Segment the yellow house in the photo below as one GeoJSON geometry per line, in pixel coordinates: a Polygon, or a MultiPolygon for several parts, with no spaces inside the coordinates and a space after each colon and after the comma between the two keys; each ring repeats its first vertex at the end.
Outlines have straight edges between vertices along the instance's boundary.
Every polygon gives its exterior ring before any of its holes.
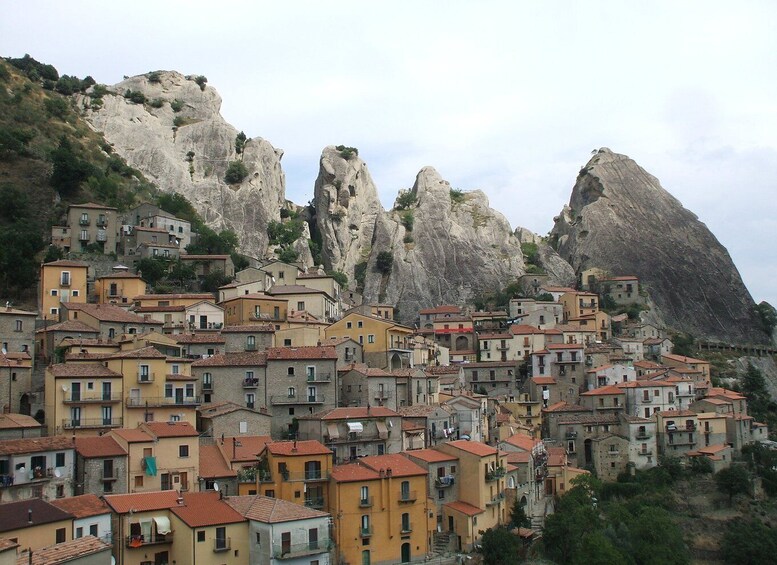
{"type": "Polygon", "coordinates": [[[511,402],[500,403],[500,406],[510,411],[517,422],[533,430],[532,436],[540,434],[542,420],[542,403],[539,399],[533,400],[529,393],[521,393],[511,402]]]}
{"type": "Polygon", "coordinates": [[[168,358],[154,347],[149,346],[139,349],[122,351],[105,359],[108,369],[123,375],[124,410],[123,421],[124,427],[135,427],[142,422],[163,421],[185,421],[194,425],[196,421],[196,407],[200,405],[201,399],[197,392],[195,379],[191,374],[191,363],[186,360],[168,358]]]}
{"type": "Polygon", "coordinates": [[[95,283],[95,292],[97,295],[97,302],[101,304],[129,304],[134,297],[146,294],[147,285],[140,275],[134,274],[128,272],[114,271],[113,273],[96,278],[95,283]]]}
{"type": "Polygon", "coordinates": [[[122,409],[123,389],[123,375],[108,368],[98,361],[86,362],[70,361],[66,363],[50,365],[45,371],[45,408],[48,434],[52,436],[60,434],[81,435],[95,435],[123,425],[122,409]]]}
{"type": "Polygon", "coordinates": [[[435,529],[435,505],[427,497],[427,487],[428,475],[425,469],[400,454],[362,457],[358,462],[334,467],[330,484],[330,512],[334,518],[335,536],[338,562],[377,564],[391,564],[418,560],[429,552],[431,532],[435,529]]]}
{"type": "Polygon", "coordinates": [[[412,359],[411,339],[413,334],[413,329],[384,318],[352,311],[338,321],[332,324],[325,330],[326,339],[349,337],[363,346],[364,360],[370,367],[396,369],[409,367],[412,359]]]}
{"type": "Polygon", "coordinates": [[[132,298],[135,307],[170,306],[183,306],[188,307],[196,304],[204,300],[213,301],[215,297],[211,293],[179,293],[177,294],[145,294],[137,295],[132,298]]]}
{"type": "Polygon", "coordinates": [[[59,260],[42,264],[40,274],[40,296],[39,303],[41,307],[41,315],[44,320],[59,320],[59,310],[60,302],[87,303],[87,287],[88,265],[82,262],[66,260],[59,260]]]}
{"type": "Polygon", "coordinates": [[[143,492],[165,490],[188,491],[198,489],[197,479],[199,475],[199,434],[193,426],[184,422],[150,422],[133,429],[124,428],[113,430],[109,433],[122,448],[127,451],[127,485],[130,492],[143,492]]]}
{"type": "Polygon", "coordinates": [[[595,314],[599,309],[599,299],[597,294],[588,292],[576,291],[569,291],[561,295],[558,301],[562,304],[563,312],[563,317],[565,321],[570,319],[577,318],[590,314],[595,314]]]}
{"type": "Polygon", "coordinates": [[[72,515],[39,498],[7,503],[0,505],[0,538],[5,538],[14,542],[24,549],[30,548],[34,550],[53,545],[66,542],[72,539],[72,515]]]}
{"type": "Polygon", "coordinates": [[[444,505],[444,526],[451,532],[456,532],[458,550],[469,550],[481,538],[482,532],[498,525],[507,523],[509,519],[509,510],[505,501],[505,485],[506,463],[501,453],[495,448],[480,442],[460,440],[438,444],[434,449],[456,457],[459,461],[457,480],[465,481],[467,488],[459,488],[459,500],[444,505]]]}
{"type": "Polygon", "coordinates": [[[242,557],[242,563],[248,563],[249,541],[248,520],[222,500],[218,492],[185,493],[183,503],[170,509],[171,528],[175,535],[173,546],[173,559],[178,563],[196,565],[218,565],[237,562],[236,557],[242,557]]]}
{"type": "Polygon", "coordinates": [[[327,507],[326,487],[332,468],[332,451],[316,440],[305,440],[303,441],[281,441],[267,443],[264,448],[258,455],[259,460],[257,477],[258,487],[258,494],[281,499],[315,509],[327,507]]]}
{"type": "Polygon", "coordinates": [[[225,300],[219,304],[224,308],[224,315],[225,325],[246,325],[258,322],[275,324],[287,320],[288,299],[278,298],[261,293],[253,293],[225,300]]]}

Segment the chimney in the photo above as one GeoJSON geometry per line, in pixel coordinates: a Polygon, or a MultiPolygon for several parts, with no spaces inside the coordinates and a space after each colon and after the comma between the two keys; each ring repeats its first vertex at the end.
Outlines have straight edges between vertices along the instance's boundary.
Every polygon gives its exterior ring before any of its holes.
{"type": "Polygon", "coordinates": [[[294,452],[298,451],[297,450],[297,441],[298,440],[294,439],[292,449],[291,451],[294,452]]]}

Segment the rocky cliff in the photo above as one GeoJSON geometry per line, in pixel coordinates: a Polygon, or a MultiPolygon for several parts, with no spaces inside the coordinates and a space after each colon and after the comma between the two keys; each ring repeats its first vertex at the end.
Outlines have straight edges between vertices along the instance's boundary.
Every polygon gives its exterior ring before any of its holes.
{"type": "Polygon", "coordinates": [[[283,152],[261,138],[247,140],[241,156],[236,152],[235,141],[238,131],[220,116],[221,98],[213,88],[175,72],[158,72],[132,77],[108,88],[113,94],[104,95],[102,107],[86,110],[85,117],[90,124],[104,135],[115,151],[165,191],[180,192],[188,198],[209,226],[217,230],[227,228],[234,230],[239,236],[241,252],[262,258],[267,250],[268,239],[265,227],[270,220],[280,220],[279,213],[285,199],[285,178],[280,163],[283,152]],[[227,184],[224,179],[229,161],[242,160],[249,174],[241,183],[227,184]],[[128,91],[143,93],[146,103],[134,103],[123,95],[128,91]]]}
{"type": "Polygon", "coordinates": [[[754,303],[728,253],[703,223],[662,187],[657,179],[649,174],[628,157],[603,148],[597,152],[579,174],[569,202],[555,222],[550,238],[556,240],[558,252],[579,272],[596,266],[615,274],[637,275],[645,285],[662,317],[670,327],[690,333],[697,337],[739,342],[761,342],[766,339],[754,314],[754,303]]]}

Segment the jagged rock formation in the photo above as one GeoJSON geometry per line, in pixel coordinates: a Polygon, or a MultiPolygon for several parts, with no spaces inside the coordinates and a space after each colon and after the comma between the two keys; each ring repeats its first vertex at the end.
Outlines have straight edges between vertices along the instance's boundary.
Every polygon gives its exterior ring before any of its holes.
{"type": "Polygon", "coordinates": [[[646,172],[631,159],[604,148],[598,151],[581,171],[574,186],[569,204],[556,219],[550,238],[556,240],[559,254],[579,272],[596,266],[615,274],[634,274],[644,283],[662,317],[670,327],[701,337],[738,342],[762,342],[766,339],[755,316],[754,303],[728,253],[703,223],[662,187],[657,179],[646,172]]]}
{"type": "Polygon", "coordinates": [[[324,149],[321,156],[319,174],[315,182],[314,197],[318,227],[322,237],[322,258],[326,269],[344,272],[353,281],[355,265],[367,260],[369,256],[376,224],[383,211],[376,189],[365,164],[356,154],[346,159],[333,145],[324,149]]]}
{"type": "Polygon", "coordinates": [[[189,199],[209,226],[217,230],[227,228],[234,230],[239,236],[241,252],[262,258],[267,250],[268,238],[265,228],[270,220],[280,220],[279,212],[285,200],[285,177],[280,164],[282,152],[262,138],[251,139],[245,145],[242,156],[236,153],[235,140],[238,131],[220,116],[221,97],[209,85],[202,88],[195,81],[176,72],[157,72],[152,83],[147,74],[131,77],[109,88],[114,94],[104,95],[102,108],[85,110],[85,118],[96,130],[100,131],[119,154],[165,191],[182,193],[189,199]],[[229,185],[223,181],[228,163],[242,158],[249,174],[241,183],[229,185]],[[143,92],[147,104],[133,103],[122,95],[128,90],[143,92]],[[176,113],[171,106],[180,103],[181,109],[176,113]]]}
{"type": "Polygon", "coordinates": [[[533,243],[537,245],[537,261],[539,265],[549,276],[549,283],[558,286],[573,286],[576,281],[576,275],[574,270],[571,265],[558,255],[558,254],[547,242],[544,238],[523,227],[517,227],[514,232],[520,243],[533,243]]]}

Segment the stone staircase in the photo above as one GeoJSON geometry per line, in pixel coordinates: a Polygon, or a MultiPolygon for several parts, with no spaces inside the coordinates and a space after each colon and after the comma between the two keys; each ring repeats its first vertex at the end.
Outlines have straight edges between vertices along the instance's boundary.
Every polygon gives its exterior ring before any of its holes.
{"type": "Polygon", "coordinates": [[[448,531],[442,532],[435,532],[434,537],[433,552],[439,554],[443,554],[448,552],[451,550],[450,545],[452,533],[448,531]]]}

